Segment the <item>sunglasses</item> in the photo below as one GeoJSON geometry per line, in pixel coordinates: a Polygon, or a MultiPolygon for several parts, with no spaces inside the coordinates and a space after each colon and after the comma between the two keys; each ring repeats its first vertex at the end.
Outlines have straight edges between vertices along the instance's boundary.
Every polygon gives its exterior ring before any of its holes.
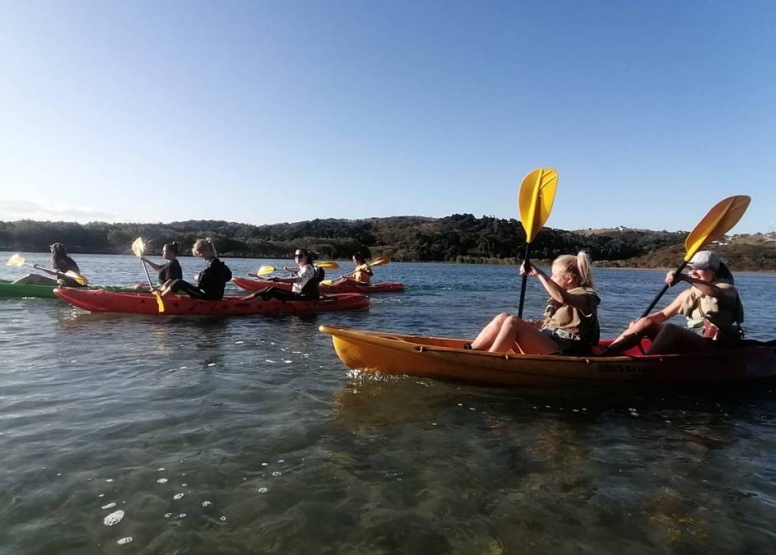
{"type": "Polygon", "coordinates": [[[295,253],[294,256],[295,258],[299,258],[304,257],[304,254],[300,253],[295,253]]]}

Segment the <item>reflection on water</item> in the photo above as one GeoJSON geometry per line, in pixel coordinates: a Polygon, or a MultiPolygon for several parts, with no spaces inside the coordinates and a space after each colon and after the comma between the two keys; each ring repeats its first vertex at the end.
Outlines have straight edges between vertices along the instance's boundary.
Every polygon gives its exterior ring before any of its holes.
{"type": "MultiPolygon", "coordinates": [[[[772,524],[776,516],[776,401],[770,388],[704,393],[695,390],[647,392],[505,390],[405,377],[375,379],[349,374],[334,354],[329,337],[316,332],[321,324],[467,337],[495,312],[514,307],[517,280],[513,268],[396,264],[381,268],[386,278],[408,283],[407,293],[375,297],[369,312],[329,314],[305,320],[294,317],[218,319],[87,314],[56,301],[1,300],[0,325],[0,429],[0,488],[7,502],[0,504],[0,554],[182,553],[472,553],[768,553],[776,543],[772,524]]],[[[654,297],[650,272],[600,272],[610,329],[619,328],[654,297]]],[[[748,313],[749,325],[774,336],[773,311],[755,307],[748,313]]],[[[745,276],[747,296],[770,289],[773,276],[745,276]]],[[[540,311],[545,298],[530,289],[527,313],[540,311]]],[[[137,272],[137,260],[128,256],[127,272],[137,272]]]]}

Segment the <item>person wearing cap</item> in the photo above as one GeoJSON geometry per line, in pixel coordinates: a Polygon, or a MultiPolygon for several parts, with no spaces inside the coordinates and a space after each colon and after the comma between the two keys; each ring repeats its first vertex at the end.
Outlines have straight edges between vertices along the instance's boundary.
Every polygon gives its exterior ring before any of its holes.
{"type": "Polygon", "coordinates": [[[735,346],[743,334],[741,327],[744,317],[743,307],[731,272],[715,253],[710,251],[698,251],[687,264],[688,273],[667,273],[665,281],[670,287],[682,282],[690,283],[690,288],[682,292],[664,309],[632,322],[626,331],[617,338],[616,342],[630,335],[647,336],[653,339],[647,354],[655,354],[704,351],[720,347],[735,346]],[[686,328],[666,323],[669,319],[678,314],[685,315],[688,324],[686,328]]]}

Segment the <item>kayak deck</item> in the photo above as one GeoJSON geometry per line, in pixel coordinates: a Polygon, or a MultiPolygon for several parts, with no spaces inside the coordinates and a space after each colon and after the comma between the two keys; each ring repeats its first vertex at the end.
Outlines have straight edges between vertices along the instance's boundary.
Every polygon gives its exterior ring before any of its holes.
{"type": "MultiPolygon", "coordinates": [[[[405,288],[404,284],[399,282],[388,282],[376,283],[368,285],[360,285],[353,282],[345,281],[346,282],[328,285],[324,283],[319,284],[319,291],[324,294],[337,293],[352,293],[369,294],[382,293],[403,292],[405,288]]],[[[270,280],[252,279],[236,277],[231,281],[239,287],[247,291],[257,291],[262,290],[268,287],[275,287],[280,289],[291,290],[291,284],[280,282],[274,282],[270,280]]]]}

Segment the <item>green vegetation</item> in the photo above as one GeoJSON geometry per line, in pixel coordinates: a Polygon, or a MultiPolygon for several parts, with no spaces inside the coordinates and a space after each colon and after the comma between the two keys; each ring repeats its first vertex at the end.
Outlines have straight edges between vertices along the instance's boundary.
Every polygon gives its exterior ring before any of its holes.
{"type": "MultiPolygon", "coordinates": [[[[140,235],[149,241],[152,249],[159,250],[164,243],[176,240],[187,250],[197,238],[210,237],[226,257],[290,258],[295,247],[306,247],[316,251],[324,258],[348,258],[358,249],[369,255],[387,255],[397,261],[447,261],[469,263],[512,263],[523,254],[526,234],[517,219],[477,218],[470,214],[456,214],[445,218],[396,217],[355,220],[328,219],[258,226],[222,221],[188,221],[165,224],[102,223],[41,222],[26,220],[0,223],[0,248],[11,251],[47,251],[50,242],[63,242],[71,253],[130,253],[131,242],[140,235]]],[[[688,232],[649,231],[624,228],[572,231],[544,228],[533,241],[531,250],[533,261],[550,260],[561,254],[586,250],[598,266],[621,267],[676,267],[686,253],[683,244],[688,232]]],[[[755,234],[731,236],[713,247],[735,271],[776,271],[776,234],[755,234]]]]}

